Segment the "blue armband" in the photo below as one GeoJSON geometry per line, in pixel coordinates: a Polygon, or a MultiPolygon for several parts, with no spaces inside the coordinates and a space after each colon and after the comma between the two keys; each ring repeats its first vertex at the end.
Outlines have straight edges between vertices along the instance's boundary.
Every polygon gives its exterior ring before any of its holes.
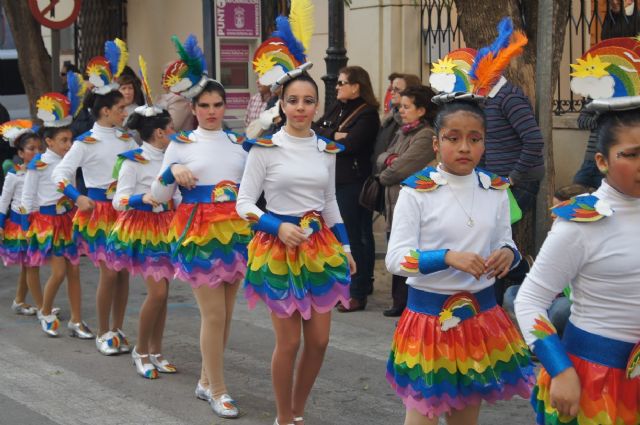
{"type": "Polygon", "coordinates": [[[536,340],[533,345],[533,352],[537,357],[551,377],[553,378],[565,370],[574,366],[567,354],[565,348],[561,342],[557,334],[553,334],[541,339],[536,340]]]}
{"type": "Polygon", "coordinates": [[[345,226],[344,223],[338,223],[331,227],[331,230],[335,236],[338,241],[344,246],[350,245],[347,231],[345,226]]]}
{"type": "Polygon", "coordinates": [[[143,194],[137,194],[129,197],[128,204],[129,207],[135,209],[140,209],[147,205],[143,203],[143,194]]]}
{"type": "Polygon", "coordinates": [[[266,213],[263,214],[255,225],[254,228],[255,231],[262,231],[270,234],[278,237],[278,232],[279,228],[282,223],[282,221],[270,214],[266,213]]]}
{"type": "Polygon", "coordinates": [[[518,250],[508,245],[505,245],[501,248],[506,248],[510,249],[513,253],[514,254],[514,258],[510,266],[509,270],[513,270],[520,262],[522,259],[522,257],[518,250]]]}
{"type": "Polygon", "coordinates": [[[437,250],[420,251],[418,263],[418,267],[421,274],[429,274],[447,269],[449,266],[445,262],[445,257],[449,249],[443,249],[437,250]]]}
{"type": "Polygon", "coordinates": [[[159,177],[159,181],[165,186],[172,184],[175,182],[175,178],[171,170],[171,166],[174,164],[170,164],[166,169],[159,177]]]}
{"type": "Polygon", "coordinates": [[[6,214],[2,213],[0,213],[0,228],[4,228],[6,219],[6,214]]]}
{"type": "Polygon", "coordinates": [[[78,198],[81,194],[73,185],[69,184],[67,185],[66,185],[63,191],[63,194],[69,198],[76,202],[78,198]]]}

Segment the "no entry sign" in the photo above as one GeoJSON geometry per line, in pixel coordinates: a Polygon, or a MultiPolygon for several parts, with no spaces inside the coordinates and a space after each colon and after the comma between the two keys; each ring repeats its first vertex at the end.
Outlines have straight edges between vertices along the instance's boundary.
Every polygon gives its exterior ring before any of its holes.
{"type": "Polygon", "coordinates": [[[68,27],[76,20],[81,8],[82,0],[28,0],[28,4],[35,19],[43,26],[53,29],[62,29],[68,27]]]}

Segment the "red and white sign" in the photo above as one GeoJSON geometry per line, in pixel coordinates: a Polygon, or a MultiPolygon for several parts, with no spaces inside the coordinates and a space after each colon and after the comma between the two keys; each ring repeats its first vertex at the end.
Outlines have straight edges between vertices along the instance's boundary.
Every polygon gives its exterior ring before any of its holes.
{"type": "Polygon", "coordinates": [[[249,59],[249,46],[246,44],[220,44],[220,62],[224,63],[227,62],[247,62],[249,59]]]}
{"type": "Polygon", "coordinates": [[[35,19],[42,25],[49,28],[58,30],[70,26],[77,18],[81,8],[82,0],[28,0],[29,7],[35,19]]]}
{"type": "Polygon", "coordinates": [[[261,38],[261,17],[260,0],[216,0],[215,14],[216,28],[216,35],[220,37],[240,37],[261,38]]]}
{"type": "Polygon", "coordinates": [[[233,110],[242,110],[246,109],[250,99],[251,95],[248,93],[231,93],[227,92],[226,95],[226,104],[225,102],[226,109],[233,110]]]}

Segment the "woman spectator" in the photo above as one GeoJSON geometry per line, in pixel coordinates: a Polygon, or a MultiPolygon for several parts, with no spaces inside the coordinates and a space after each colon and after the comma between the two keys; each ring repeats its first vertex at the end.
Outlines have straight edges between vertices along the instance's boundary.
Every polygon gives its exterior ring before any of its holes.
{"type": "Polygon", "coordinates": [[[338,310],[342,312],[350,312],[364,309],[373,284],[373,273],[375,257],[375,247],[372,228],[372,212],[361,206],[358,200],[365,180],[372,173],[371,157],[377,132],[380,126],[380,121],[378,113],[379,104],[374,95],[369,75],[361,66],[348,66],[340,70],[337,85],[337,100],[316,123],[314,129],[318,134],[344,145],[345,150],[337,155],[336,170],[336,194],[339,207],[350,240],[352,253],[357,265],[357,273],[352,276],[350,306],[339,305],[338,310]]]}
{"type": "MultiPolygon", "coordinates": [[[[385,207],[387,236],[391,231],[394,210],[400,191],[400,183],[405,179],[424,168],[436,158],[432,145],[435,134],[432,128],[433,120],[437,112],[436,104],[431,103],[431,99],[435,94],[430,87],[420,85],[409,87],[400,93],[399,111],[402,121],[402,126],[389,145],[386,151],[379,155],[376,162],[377,176],[380,182],[385,188],[385,207]]],[[[406,305],[408,290],[405,277],[392,275],[392,294],[393,306],[382,313],[386,316],[396,317],[401,315],[406,305]]]]}

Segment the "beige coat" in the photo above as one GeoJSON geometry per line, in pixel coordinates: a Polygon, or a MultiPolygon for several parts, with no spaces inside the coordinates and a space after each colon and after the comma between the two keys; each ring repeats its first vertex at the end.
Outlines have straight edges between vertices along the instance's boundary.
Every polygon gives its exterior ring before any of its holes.
{"type": "Polygon", "coordinates": [[[377,170],[377,175],[381,184],[385,187],[385,208],[387,228],[387,232],[390,232],[393,218],[393,213],[400,191],[400,183],[405,179],[426,167],[431,163],[435,163],[436,156],[433,150],[432,141],[435,134],[432,128],[426,124],[413,130],[407,134],[403,134],[402,129],[398,131],[386,151],[379,155],[376,162],[377,170]],[[389,156],[394,154],[399,156],[388,167],[385,162],[389,156]]]}

